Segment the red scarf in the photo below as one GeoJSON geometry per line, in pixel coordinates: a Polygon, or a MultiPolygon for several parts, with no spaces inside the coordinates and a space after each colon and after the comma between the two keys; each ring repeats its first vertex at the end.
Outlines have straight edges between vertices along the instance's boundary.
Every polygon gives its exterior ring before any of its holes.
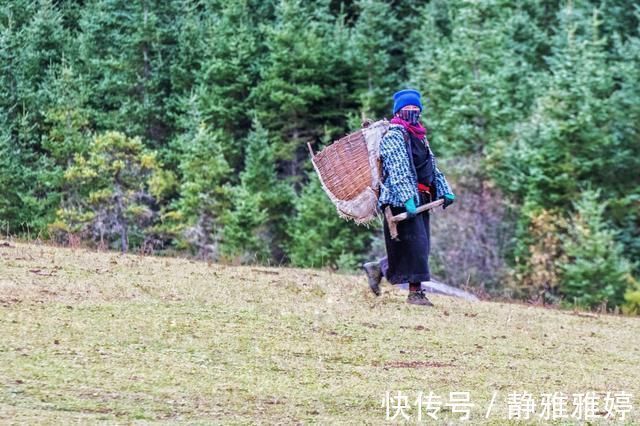
{"type": "Polygon", "coordinates": [[[417,138],[423,142],[424,139],[425,143],[429,143],[425,140],[426,130],[419,121],[417,124],[413,124],[397,116],[396,116],[390,120],[390,123],[402,125],[409,133],[417,138]]]}

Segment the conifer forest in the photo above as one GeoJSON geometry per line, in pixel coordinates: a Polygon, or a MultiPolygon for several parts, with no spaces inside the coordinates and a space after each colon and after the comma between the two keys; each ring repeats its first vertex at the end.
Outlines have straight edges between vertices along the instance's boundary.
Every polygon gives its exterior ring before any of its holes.
{"type": "Polygon", "coordinates": [[[363,119],[391,118],[392,93],[405,87],[420,90],[424,105],[422,117],[433,150],[456,195],[454,205],[433,213],[431,261],[434,276],[440,281],[491,296],[640,314],[640,2],[625,0],[351,0],[0,0],[0,227],[2,235],[63,245],[162,255],[190,256],[214,262],[357,270],[362,262],[384,255],[381,223],[366,228],[341,219],[323,190],[310,161],[308,143],[316,151],[360,127],[363,119]]]}

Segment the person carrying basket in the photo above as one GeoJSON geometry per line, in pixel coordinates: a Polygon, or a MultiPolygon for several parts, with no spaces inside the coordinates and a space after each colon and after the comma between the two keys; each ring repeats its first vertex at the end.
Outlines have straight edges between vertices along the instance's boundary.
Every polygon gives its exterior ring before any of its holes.
{"type": "Polygon", "coordinates": [[[429,265],[430,236],[429,211],[416,215],[417,206],[439,199],[444,199],[443,209],[447,207],[456,199],[445,177],[436,166],[435,159],[426,136],[426,130],[420,121],[422,111],[421,94],[417,91],[410,88],[394,93],[393,98],[393,116],[388,130],[380,142],[380,157],[382,165],[382,176],[378,206],[382,209],[389,207],[393,216],[406,212],[408,219],[397,223],[397,239],[392,238],[387,220],[384,224],[385,245],[387,256],[378,261],[365,263],[363,268],[367,275],[370,288],[376,295],[380,294],[380,283],[383,276],[392,284],[409,283],[409,293],[407,303],[424,306],[433,306],[421,288],[421,282],[431,280],[429,265]]]}

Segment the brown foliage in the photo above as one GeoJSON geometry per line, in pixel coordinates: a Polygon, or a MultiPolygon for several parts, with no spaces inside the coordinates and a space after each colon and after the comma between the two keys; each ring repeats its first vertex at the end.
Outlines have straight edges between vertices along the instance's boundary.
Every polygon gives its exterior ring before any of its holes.
{"type": "Polygon", "coordinates": [[[558,213],[548,210],[542,210],[530,215],[528,233],[531,237],[532,242],[528,247],[529,254],[527,258],[521,259],[516,259],[516,267],[510,277],[509,282],[509,287],[515,290],[517,296],[525,297],[535,302],[540,302],[544,304],[557,293],[561,273],[560,265],[566,262],[566,257],[563,251],[561,237],[566,231],[567,224],[565,219],[558,213]]]}
{"type": "Polygon", "coordinates": [[[451,184],[456,197],[455,203],[444,211],[437,211],[432,216],[432,238],[431,253],[434,275],[453,286],[466,287],[479,293],[485,293],[501,286],[501,282],[507,273],[507,267],[505,263],[503,253],[512,236],[513,228],[510,224],[505,201],[500,193],[489,179],[483,176],[479,166],[480,158],[468,157],[451,161],[441,165],[451,184]]]}

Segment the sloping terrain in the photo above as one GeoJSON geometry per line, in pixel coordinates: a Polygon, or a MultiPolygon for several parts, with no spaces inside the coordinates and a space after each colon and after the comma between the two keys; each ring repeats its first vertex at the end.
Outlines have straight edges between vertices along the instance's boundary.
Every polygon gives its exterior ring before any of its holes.
{"type": "MultiPolygon", "coordinates": [[[[625,410],[625,395],[631,394],[626,423],[640,423],[640,319],[553,310],[516,304],[465,301],[434,295],[435,308],[426,309],[405,304],[406,293],[386,285],[380,298],[370,295],[363,276],[291,268],[233,267],[175,258],[145,257],[13,243],[0,245],[0,422],[53,423],[112,421],[189,421],[201,423],[385,423],[387,414],[398,422],[405,413],[414,424],[418,419],[418,402],[422,402],[422,421],[436,424],[459,419],[463,405],[447,405],[469,396],[471,424],[505,424],[511,409],[527,406],[513,393],[529,393],[536,406],[532,418],[544,417],[543,394],[556,392],[568,396],[567,417],[574,413],[573,396],[595,391],[597,419],[606,417],[605,404],[615,398],[617,420],[625,410]],[[430,407],[425,402],[430,391],[435,396],[430,407]]],[[[564,420],[570,423],[581,418],[578,413],[564,420]]]]}

